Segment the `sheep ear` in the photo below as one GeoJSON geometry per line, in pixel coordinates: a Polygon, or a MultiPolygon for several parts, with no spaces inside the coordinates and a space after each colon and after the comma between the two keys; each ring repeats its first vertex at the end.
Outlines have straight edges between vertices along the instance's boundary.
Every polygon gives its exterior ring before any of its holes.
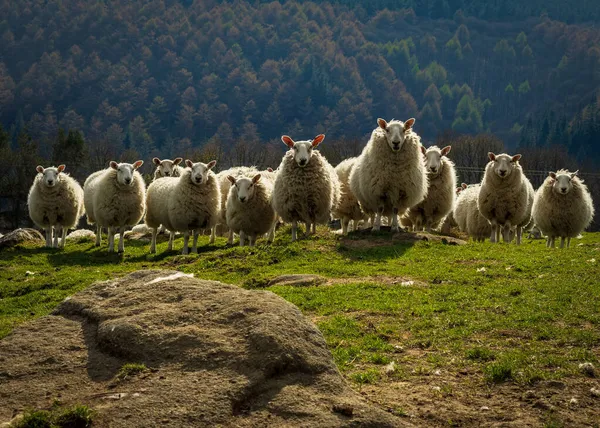
{"type": "Polygon", "coordinates": [[[261,174],[258,174],[254,176],[252,180],[253,184],[257,183],[261,178],[261,174]]]}
{"type": "Polygon", "coordinates": [[[406,131],[412,128],[415,122],[415,119],[413,118],[411,118],[407,120],[404,125],[404,130],[406,131]]]}
{"type": "Polygon", "coordinates": [[[111,161],[109,165],[110,165],[111,168],[116,170],[117,168],[118,170],[118,166],[117,162],[113,161],[111,161]]]}
{"type": "Polygon", "coordinates": [[[193,162],[191,160],[187,159],[185,161],[186,166],[190,168],[194,167],[193,166],[193,162]]]}
{"type": "Polygon", "coordinates": [[[159,165],[161,164],[161,160],[159,158],[155,157],[152,160],[154,164],[158,166],[159,165]]]}
{"type": "Polygon", "coordinates": [[[207,165],[207,168],[210,170],[211,169],[215,166],[217,162],[216,160],[214,160],[210,161],[207,165]]]}
{"type": "Polygon", "coordinates": [[[517,154],[512,157],[512,162],[516,162],[520,160],[522,156],[521,154],[517,154]]]}
{"type": "Polygon", "coordinates": [[[325,138],[325,134],[320,134],[314,138],[312,142],[312,147],[314,148],[318,146],[325,138]]]}
{"type": "Polygon", "coordinates": [[[184,160],[180,157],[179,157],[177,158],[173,161],[174,166],[175,165],[178,165],[184,160]]]}
{"type": "Polygon", "coordinates": [[[426,155],[426,149],[425,147],[421,145],[421,151],[423,155],[426,155]]]}
{"type": "Polygon", "coordinates": [[[549,172],[549,176],[553,179],[556,179],[556,173],[554,172],[549,172]]]}
{"type": "Polygon", "coordinates": [[[445,147],[441,150],[442,157],[443,156],[445,156],[450,153],[451,149],[451,146],[449,145],[445,147]]]}
{"type": "Polygon", "coordinates": [[[294,142],[291,137],[287,136],[288,135],[283,135],[281,138],[282,142],[288,146],[289,148],[293,148],[295,143],[294,142]]]}
{"type": "Polygon", "coordinates": [[[274,172],[273,168],[269,167],[268,166],[267,171],[271,173],[274,172]]]}
{"type": "Polygon", "coordinates": [[[488,152],[488,156],[490,160],[491,161],[495,161],[496,159],[496,155],[492,152],[488,152]]]}
{"type": "Polygon", "coordinates": [[[229,175],[228,174],[227,179],[232,183],[230,184],[235,185],[236,181],[236,180],[233,176],[229,175]]]}
{"type": "Polygon", "coordinates": [[[382,118],[378,118],[377,121],[378,124],[381,129],[386,130],[387,130],[387,126],[388,126],[387,122],[383,119],[382,118]]]}
{"type": "Polygon", "coordinates": [[[461,183],[461,186],[463,190],[467,188],[469,186],[465,183],[461,183]]]}
{"type": "Polygon", "coordinates": [[[133,164],[133,168],[136,170],[140,168],[143,164],[144,163],[143,160],[139,160],[137,161],[133,164]]]}
{"type": "Polygon", "coordinates": [[[44,171],[44,170],[43,166],[39,165],[36,167],[36,171],[39,173],[43,173],[44,171]]]}
{"type": "Polygon", "coordinates": [[[570,173],[570,175],[571,179],[578,175],[579,171],[579,170],[574,171],[576,172],[570,173]]]}
{"type": "Polygon", "coordinates": [[[61,173],[65,170],[66,167],[63,163],[61,166],[60,164],[57,168],[58,172],[61,173]]]}

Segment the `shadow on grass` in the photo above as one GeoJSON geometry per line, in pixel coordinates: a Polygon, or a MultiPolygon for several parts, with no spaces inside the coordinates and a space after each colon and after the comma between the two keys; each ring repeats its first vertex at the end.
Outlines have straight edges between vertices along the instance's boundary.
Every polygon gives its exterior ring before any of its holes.
{"type": "Polygon", "coordinates": [[[401,258],[408,249],[421,240],[417,238],[411,233],[392,233],[389,227],[383,226],[379,232],[372,232],[370,228],[351,232],[346,236],[340,237],[339,244],[336,248],[337,252],[353,260],[379,260],[401,258]]]}

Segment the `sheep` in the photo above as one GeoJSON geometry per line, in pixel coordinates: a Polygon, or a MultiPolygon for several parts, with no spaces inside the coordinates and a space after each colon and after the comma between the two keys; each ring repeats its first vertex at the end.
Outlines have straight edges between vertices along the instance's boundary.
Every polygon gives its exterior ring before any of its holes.
{"type": "Polygon", "coordinates": [[[46,168],[39,165],[36,168],[37,173],[28,195],[28,206],[30,218],[39,227],[44,229],[46,233],[46,247],[64,248],[67,230],[75,227],[83,213],[83,190],[77,181],[64,172],[65,165],[46,168]],[[62,237],[60,244],[58,240],[59,228],[61,229],[62,237]]]}
{"type": "MultiPolygon", "coordinates": [[[[227,200],[231,184],[227,177],[231,175],[236,178],[246,175],[253,175],[259,172],[255,166],[246,167],[240,166],[242,167],[235,167],[219,172],[216,176],[219,183],[221,198],[221,206],[220,217],[218,223],[220,227],[219,235],[221,236],[226,232],[227,228],[226,209],[227,211],[227,200]]],[[[232,246],[234,238],[234,232],[229,229],[228,240],[228,244],[232,246]]]]}
{"type": "Polygon", "coordinates": [[[101,227],[108,227],[108,252],[114,252],[114,236],[117,231],[120,235],[118,253],[124,252],[124,234],[127,227],[135,225],[143,218],[145,209],[146,189],[144,180],[137,170],[143,165],[143,161],[139,160],[131,164],[111,161],[108,168],[94,173],[87,178],[84,184],[84,201],[88,224],[96,224],[96,246],[101,245],[101,227]]]}
{"type": "Polygon", "coordinates": [[[429,232],[438,225],[443,218],[453,210],[455,201],[456,187],[456,174],[453,162],[449,160],[446,156],[451,150],[451,146],[447,146],[441,149],[434,145],[426,149],[421,145],[421,150],[425,158],[425,164],[428,177],[428,189],[426,198],[422,202],[408,209],[406,216],[412,225],[414,231],[425,229],[429,232]]]}
{"type": "Polygon", "coordinates": [[[156,239],[159,225],[163,224],[170,231],[169,250],[172,250],[174,234],[177,230],[184,233],[184,240],[182,254],[188,254],[188,249],[190,230],[193,230],[193,243],[192,252],[197,254],[197,242],[200,231],[204,229],[211,229],[210,244],[215,242],[215,228],[220,215],[221,205],[221,197],[219,183],[212,169],[216,164],[215,160],[205,164],[200,162],[194,163],[190,159],[185,160],[186,167],[180,177],[166,177],[152,182],[148,188],[145,222],[152,230],[152,237],[150,253],[156,253],[156,239]]]}
{"type": "Polygon", "coordinates": [[[412,118],[405,122],[393,120],[389,123],[380,118],[378,122],[378,127],[373,131],[370,139],[356,162],[350,176],[350,188],[367,214],[375,214],[372,230],[377,232],[381,228],[381,217],[385,215],[392,216],[391,227],[392,232],[399,232],[398,214],[403,214],[405,210],[420,203],[427,196],[428,179],[420,148],[420,138],[412,129],[416,119],[412,118]]]}
{"type": "Polygon", "coordinates": [[[333,217],[341,219],[342,229],[342,234],[347,236],[350,222],[352,221],[355,229],[359,222],[367,217],[360,206],[356,197],[350,188],[349,180],[352,169],[358,158],[353,157],[343,161],[334,168],[340,184],[340,201],[333,213],[333,217]]]}
{"type": "Polygon", "coordinates": [[[292,242],[297,239],[297,225],[299,221],[306,223],[306,236],[316,231],[316,223],[325,224],[329,222],[331,211],[337,206],[340,196],[338,177],[333,168],[325,158],[315,149],[325,138],[325,134],[320,134],[311,141],[299,141],[295,142],[287,135],[280,137],[289,149],[283,157],[275,179],[272,201],[275,212],[286,222],[292,222],[292,242]]]}
{"type": "Polygon", "coordinates": [[[486,237],[489,237],[491,233],[491,226],[489,222],[480,212],[478,206],[478,200],[481,189],[481,184],[475,184],[465,188],[460,192],[460,196],[457,200],[453,213],[460,230],[466,233],[477,242],[484,242],[486,237]]]}
{"type": "Polygon", "coordinates": [[[237,178],[229,175],[228,180],[231,184],[227,200],[227,225],[231,231],[240,234],[240,246],[244,246],[246,236],[248,236],[250,246],[254,246],[258,235],[270,232],[273,228],[276,218],[271,202],[271,198],[273,189],[273,183],[268,179],[261,179],[262,175],[258,173],[251,178],[244,176],[237,178]]]}
{"type": "Polygon", "coordinates": [[[532,188],[525,176],[519,163],[521,157],[520,153],[513,156],[506,154],[495,155],[491,151],[488,155],[490,160],[486,166],[478,199],[478,206],[480,213],[491,223],[491,243],[499,242],[501,229],[503,233],[503,238],[506,243],[511,242],[511,229],[516,225],[516,243],[520,245],[523,227],[529,223],[531,214],[532,188]]]}
{"type": "Polygon", "coordinates": [[[555,237],[561,237],[560,248],[564,247],[566,239],[566,248],[570,247],[570,239],[576,237],[591,224],[594,214],[594,208],[591,196],[585,184],[577,175],[579,171],[571,172],[563,169],[556,172],[550,172],[548,176],[535,194],[532,212],[536,226],[547,236],[547,247],[555,248],[555,237]]]}
{"type": "Polygon", "coordinates": [[[154,180],[165,177],[179,177],[184,169],[178,165],[184,160],[180,157],[173,160],[167,159],[162,160],[154,156],[153,163],[157,166],[154,175],[154,180]]]}

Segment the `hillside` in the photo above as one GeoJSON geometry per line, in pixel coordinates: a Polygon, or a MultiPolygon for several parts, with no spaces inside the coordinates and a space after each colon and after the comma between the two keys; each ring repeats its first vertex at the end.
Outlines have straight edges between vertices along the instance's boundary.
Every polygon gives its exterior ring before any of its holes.
{"type": "Polygon", "coordinates": [[[353,1],[262,3],[249,2],[112,0],[81,3],[75,0],[0,0],[0,122],[9,130],[14,146],[20,132],[26,130],[39,145],[41,155],[48,159],[59,128],[82,131],[93,150],[120,154],[128,149],[145,158],[156,153],[168,157],[212,142],[227,151],[239,144],[262,144],[276,139],[283,133],[308,137],[324,131],[331,138],[361,138],[373,128],[376,118],[418,118],[419,132],[430,142],[446,129],[472,134],[489,131],[501,137],[509,147],[564,145],[579,161],[599,159],[592,145],[599,135],[600,110],[596,97],[600,84],[600,30],[582,23],[597,18],[597,9],[577,5],[558,15],[556,2],[528,2],[526,6],[517,6],[517,2],[416,1],[371,1],[366,11],[353,1]]]}

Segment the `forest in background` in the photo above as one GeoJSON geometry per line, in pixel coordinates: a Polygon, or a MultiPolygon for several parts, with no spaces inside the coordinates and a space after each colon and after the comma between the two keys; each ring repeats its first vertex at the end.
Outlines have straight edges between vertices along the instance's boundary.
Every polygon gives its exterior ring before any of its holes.
{"type": "MultiPolygon", "coordinates": [[[[139,158],[189,156],[220,159],[220,166],[247,164],[277,166],[284,148],[278,139],[282,133],[303,140],[324,132],[328,134],[322,150],[335,159],[360,152],[378,118],[417,118],[415,128],[427,146],[438,141],[477,141],[531,154],[530,163],[543,170],[564,166],[577,167],[588,173],[598,170],[600,130],[600,50],[599,9],[590,2],[543,2],[440,0],[378,0],[364,4],[355,0],[326,2],[291,1],[285,2],[146,0],[0,0],[0,159],[6,172],[0,180],[0,201],[20,199],[24,193],[14,183],[30,183],[36,162],[65,163],[80,181],[90,171],[104,167],[109,159],[132,161],[139,158]]],[[[465,158],[464,167],[483,167],[476,164],[465,158]]],[[[485,155],[489,147],[482,146],[477,150],[485,155]]]]}

